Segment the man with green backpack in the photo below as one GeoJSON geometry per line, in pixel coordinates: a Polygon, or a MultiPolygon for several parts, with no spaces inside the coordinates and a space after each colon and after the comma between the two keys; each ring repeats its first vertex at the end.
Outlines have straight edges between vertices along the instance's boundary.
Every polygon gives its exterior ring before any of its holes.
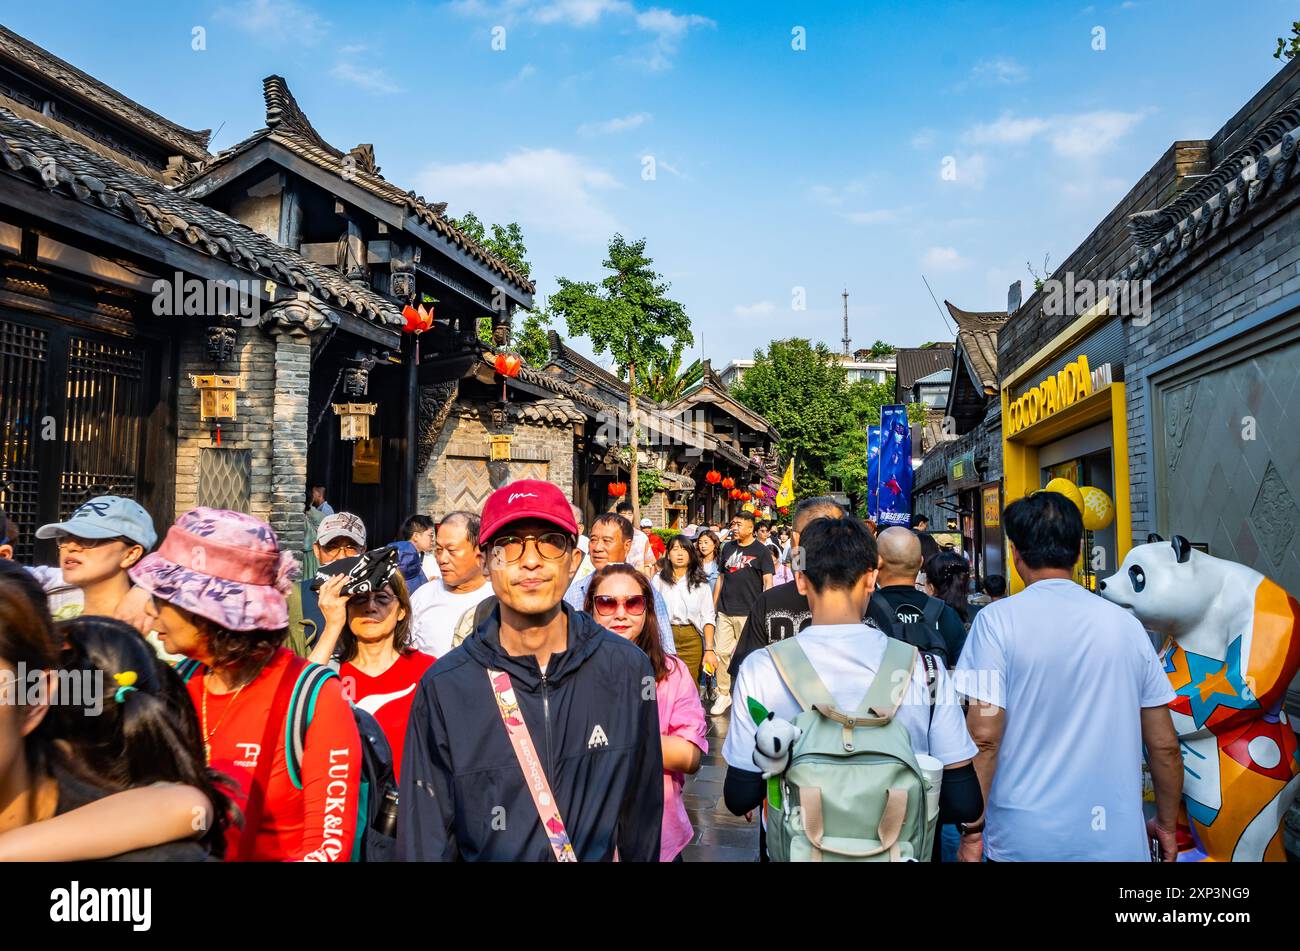
{"type": "Polygon", "coordinates": [[[878,556],[873,536],[858,519],[850,517],[814,520],[801,538],[803,568],[794,575],[800,592],[808,598],[813,623],[796,635],[749,656],[741,667],[733,689],[732,718],[722,755],[728,764],[723,796],[729,809],[739,816],[763,803],[769,855],[773,861],[901,861],[930,859],[938,822],[971,823],[982,815],[983,801],[971,761],[977,752],[942,664],[928,672],[916,649],[861,621],[875,584],[878,556]],[[926,679],[937,675],[932,690],[926,679]]]}

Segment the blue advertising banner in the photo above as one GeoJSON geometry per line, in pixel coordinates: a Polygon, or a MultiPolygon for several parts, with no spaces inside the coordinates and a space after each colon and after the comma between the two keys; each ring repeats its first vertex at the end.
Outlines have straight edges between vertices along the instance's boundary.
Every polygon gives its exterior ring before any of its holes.
{"type": "Polygon", "coordinates": [[[890,405],[881,408],[881,429],[882,433],[877,486],[877,496],[879,511],[877,522],[880,527],[899,525],[911,526],[911,495],[913,480],[909,426],[906,405],[890,405]]]}
{"type": "Polygon", "coordinates": [[[867,504],[867,518],[877,520],[878,506],[878,488],[879,462],[881,443],[881,427],[878,425],[868,426],[867,439],[867,481],[868,485],[867,504]]]}

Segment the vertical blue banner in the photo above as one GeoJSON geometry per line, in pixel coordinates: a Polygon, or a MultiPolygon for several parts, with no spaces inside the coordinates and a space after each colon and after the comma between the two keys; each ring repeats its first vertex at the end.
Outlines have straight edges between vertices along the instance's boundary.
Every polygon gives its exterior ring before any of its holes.
{"type": "Polygon", "coordinates": [[[868,426],[867,439],[867,480],[868,484],[867,503],[867,518],[877,520],[878,510],[878,489],[879,463],[881,444],[881,425],[868,426]]]}
{"type": "Polygon", "coordinates": [[[881,442],[877,491],[879,513],[877,521],[880,527],[899,525],[911,526],[911,494],[913,482],[913,473],[911,461],[911,443],[906,405],[890,405],[881,408],[881,442]]]}

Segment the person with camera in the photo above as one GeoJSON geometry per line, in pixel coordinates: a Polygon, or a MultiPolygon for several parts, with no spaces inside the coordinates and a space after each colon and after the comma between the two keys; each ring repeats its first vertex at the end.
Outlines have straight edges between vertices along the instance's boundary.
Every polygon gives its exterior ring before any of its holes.
{"type": "Polygon", "coordinates": [[[386,578],[363,593],[353,593],[358,579],[350,572],[337,573],[324,581],[317,594],[326,623],[309,659],[318,664],[337,667],[345,696],[356,706],[375,717],[391,748],[395,778],[399,779],[404,741],[416,686],[436,658],[416,649],[411,642],[411,605],[401,571],[389,570],[386,578]]]}
{"type": "Polygon", "coordinates": [[[299,568],[292,554],[281,549],[275,532],[262,521],[244,513],[200,507],[179,517],[158,549],[131,569],[132,580],[153,596],[156,629],[166,649],[189,658],[177,668],[197,712],[207,764],[236,779],[243,793],[244,827],[228,832],[227,860],[349,861],[354,849],[362,756],[360,739],[352,711],[336,678],[285,648],[289,619],[286,597],[299,568]],[[287,718],[294,693],[314,693],[310,723],[303,737],[293,737],[296,756],[287,755],[287,718]]]}
{"type": "Polygon", "coordinates": [[[557,486],[540,480],[519,480],[496,489],[483,506],[481,532],[491,583],[498,602],[463,643],[427,671],[417,689],[406,740],[399,798],[398,859],[418,861],[659,861],[663,805],[662,760],[654,667],[638,646],[604,629],[585,612],[574,610],[562,599],[582,559],[571,506],[557,486]]]}

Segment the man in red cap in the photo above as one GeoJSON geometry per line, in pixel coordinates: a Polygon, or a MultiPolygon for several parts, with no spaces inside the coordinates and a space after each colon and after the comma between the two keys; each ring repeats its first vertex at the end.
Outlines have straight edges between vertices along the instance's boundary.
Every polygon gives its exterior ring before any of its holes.
{"type": "Polygon", "coordinates": [[[520,480],[494,491],[483,507],[480,536],[497,605],[462,644],[439,661],[422,677],[412,709],[401,772],[398,849],[400,859],[421,861],[658,861],[663,804],[662,763],[654,674],[649,659],[629,641],[607,632],[588,615],[564,605],[563,596],[582,560],[572,508],[559,489],[546,481],[520,480]]]}

